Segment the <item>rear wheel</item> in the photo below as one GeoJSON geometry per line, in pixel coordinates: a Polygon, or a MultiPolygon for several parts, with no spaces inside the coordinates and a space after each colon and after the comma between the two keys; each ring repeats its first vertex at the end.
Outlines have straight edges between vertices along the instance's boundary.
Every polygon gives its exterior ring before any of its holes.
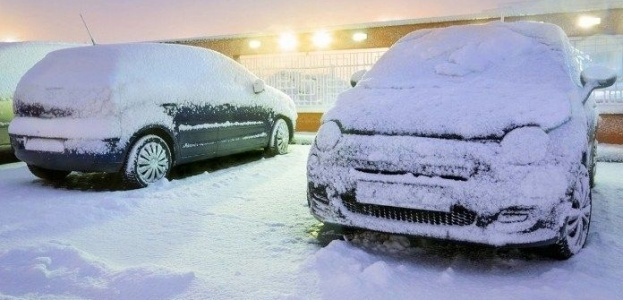
{"type": "Polygon", "coordinates": [[[266,151],[268,155],[273,156],[279,154],[284,154],[288,152],[288,147],[290,139],[290,131],[288,125],[284,119],[278,119],[275,123],[272,131],[270,140],[270,144],[266,151]]]}
{"type": "Polygon", "coordinates": [[[28,164],[27,166],[31,173],[40,178],[45,180],[52,181],[60,181],[66,178],[71,172],[71,171],[52,170],[28,164]]]}
{"type": "Polygon", "coordinates": [[[127,157],[123,173],[124,179],[126,183],[134,187],[145,187],[164,178],[169,172],[172,165],[171,154],[169,147],[163,139],[156,135],[146,135],[134,143],[127,157]]]}
{"type": "Polygon", "coordinates": [[[561,237],[553,247],[553,256],[559,259],[567,259],[580,251],[584,246],[586,242],[590,225],[592,206],[592,201],[588,170],[584,165],[581,165],[576,183],[574,189],[571,201],[571,207],[570,212],[564,225],[563,225],[561,237]]]}

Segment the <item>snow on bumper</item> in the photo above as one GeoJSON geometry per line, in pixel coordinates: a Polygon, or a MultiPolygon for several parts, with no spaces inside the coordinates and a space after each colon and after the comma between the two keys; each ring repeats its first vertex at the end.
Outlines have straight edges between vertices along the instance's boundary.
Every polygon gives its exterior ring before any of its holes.
{"type": "Polygon", "coordinates": [[[17,117],[11,123],[9,129],[11,143],[17,157],[24,162],[46,168],[58,170],[94,171],[113,172],[119,171],[123,162],[125,148],[120,143],[120,124],[114,119],[76,119],[64,118],[48,119],[24,117],[17,117]]]}
{"type": "Polygon", "coordinates": [[[567,201],[570,185],[567,179],[567,169],[553,164],[526,165],[520,166],[507,164],[499,160],[499,143],[471,142],[411,137],[367,136],[363,144],[360,137],[345,135],[333,150],[323,152],[312,146],[308,164],[308,200],[313,216],[324,222],[389,232],[488,244],[497,246],[508,245],[550,243],[557,239],[569,205],[567,201]]]}
{"type": "Polygon", "coordinates": [[[117,118],[89,118],[82,119],[66,117],[67,118],[55,118],[51,119],[31,117],[15,117],[11,122],[9,128],[9,134],[14,135],[40,137],[81,140],[101,140],[114,138],[118,138],[121,134],[121,124],[117,118]]]}

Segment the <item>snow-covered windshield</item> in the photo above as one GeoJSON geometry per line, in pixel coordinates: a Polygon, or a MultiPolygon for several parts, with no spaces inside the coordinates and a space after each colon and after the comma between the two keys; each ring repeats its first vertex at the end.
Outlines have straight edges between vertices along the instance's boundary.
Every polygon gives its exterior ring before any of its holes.
{"type": "Polygon", "coordinates": [[[455,26],[440,30],[427,30],[417,31],[401,39],[386,53],[364,77],[361,83],[368,88],[435,88],[441,84],[452,84],[466,82],[479,82],[479,88],[487,87],[493,82],[505,82],[529,84],[548,84],[567,86],[571,80],[579,85],[579,67],[573,55],[573,51],[563,31],[554,25],[527,22],[507,23],[495,22],[487,25],[455,26]]]}

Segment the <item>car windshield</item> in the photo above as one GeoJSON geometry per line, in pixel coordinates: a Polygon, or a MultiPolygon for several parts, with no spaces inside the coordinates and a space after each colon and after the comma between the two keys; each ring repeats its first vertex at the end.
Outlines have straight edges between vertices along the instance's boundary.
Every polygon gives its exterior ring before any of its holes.
{"type": "Polygon", "coordinates": [[[529,84],[568,86],[571,81],[578,84],[579,72],[578,61],[562,30],[555,26],[528,22],[514,23],[499,23],[492,26],[477,25],[447,28],[446,30],[425,30],[415,32],[403,38],[390,49],[364,77],[361,83],[367,88],[430,88],[437,89],[441,85],[466,83],[468,87],[479,89],[490,87],[492,83],[501,82],[529,84]]]}

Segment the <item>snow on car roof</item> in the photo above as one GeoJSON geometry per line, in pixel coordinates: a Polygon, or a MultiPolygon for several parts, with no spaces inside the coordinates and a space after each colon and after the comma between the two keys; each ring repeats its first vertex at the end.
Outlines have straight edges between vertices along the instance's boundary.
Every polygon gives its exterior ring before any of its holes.
{"type": "Polygon", "coordinates": [[[0,100],[7,100],[12,98],[16,87],[20,79],[27,71],[47,54],[52,51],[65,48],[81,46],[77,44],[70,44],[43,42],[13,42],[11,43],[0,43],[0,100]]]}
{"type": "Polygon", "coordinates": [[[459,136],[466,138],[500,136],[511,129],[527,125],[537,125],[547,130],[563,124],[570,116],[570,100],[577,99],[579,82],[579,62],[574,57],[574,53],[563,31],[556,25],[532,22],[501,23],[495,22],[482,25],[451,26],[447,28],[416,31],[399,40],[373,67],[354,88],[340,95],[335,108],[325,115],[325,120],[338,119],[345,129],[368,131],[391,134],[418,134],[436,136],[459,136]]]}
{"type": "Polygon", "coordinates": [[[217,85],[231,85],[231,88],[243,88],[252,89],[251,83],[256,77],[233,60],[212,50],[189,46],[155,43],[130,43],[124,44],[96,45],[92,46],[60,50],[51,53],[24,76],[17,87],[16,98],[23,102],[36,103],[45,107],[68,108],[76,112],[101,114],[102,103],[108,106],[105,109],[115,106],[120,110],[129,105],[139,105],[143,103],[160,103],[182,101],[204,101],[215,102],[228,100],[226,96],[215,94],[213,87],[217,85]],[[52,95],[49,90],[55,90],[52,95]]]}

